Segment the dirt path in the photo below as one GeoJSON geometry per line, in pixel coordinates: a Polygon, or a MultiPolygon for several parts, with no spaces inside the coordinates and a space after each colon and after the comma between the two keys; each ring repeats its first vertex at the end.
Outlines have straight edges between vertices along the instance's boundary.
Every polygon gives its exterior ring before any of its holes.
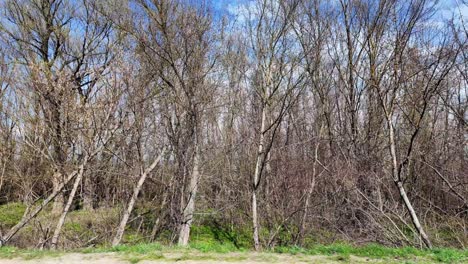
{"type": "Polygon", "coordinates": [[[86,254],[73,253],[67,254],[57,257],[46,257],[38,259],[33,259],[27,260],[18,258],[10,259],[0,259],[0,264],[31,264],[35,263],[40,264],[86,264],[120,264],[129,263],[129,261],[122,260],[117,255],[110,253],[100,254],[86,254]]]}
{"type": "MultiPolygon", "coordinates": [[[[74,253],[69,253],[54,257],[37,258],[28,260],[19,258],[7,259],[0,259],[0,264],[81,264],[120,264],[137,263],[142,264],[171,263],[194,264],[261,264],[284,263],[292,263],[301,264],[306,263],[329,264],[352,263],[402,263],[396,259],[384,259],[380,260],[356,257],[352,256],[344,259],[337,256],[321,256],[277,254],[267,253],[238,253],[216,254],[206,254],[198,253],[194,254],[180,253],[166,253],[159,257],[140,255],[125,255],[114,253],[94,253],[90,254],[74,253]]],[[[412,260],[411,263],[428,263],[427,261],[421,260],[412,260]]]]}

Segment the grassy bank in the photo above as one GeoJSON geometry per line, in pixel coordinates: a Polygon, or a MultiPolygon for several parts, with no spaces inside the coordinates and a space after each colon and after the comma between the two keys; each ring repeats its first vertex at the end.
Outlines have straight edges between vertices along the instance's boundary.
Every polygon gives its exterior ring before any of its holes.
{"type": "Polygon", "coordinates": [[[199,261],[203,260],[210,261],[221,261],[235,262],[248,260],[252,262],[282,262],[284,255],[291,257],[298,261],[305,261],[312,256],[320,256],[323,263],[341,262],[346,263],[363,261],[364,262],[403,263],[468,263],[468,251],[453,249],[441,249],[423,250],[409,247],[399,248],[391,248],[373,244],[359,247],[346,244],[318,245],[310,248],[288,247],[278,247],[273,250],[264,251],[260,253],[255,253],[245,249],[239,249],[228,244],[218,244],[205,242],[191,243],[189,247],[165,246],[157,243],[128,245],[122,245],[115,247],[105,247],[91,248],[69,251],[58,251],[17,249],[13,247],[6,247],[0,248],[0,258],[13,258],[34,259],[48,257],[58,257],[72,253],[90,254],[99,253],[112,253],[121,259],[126,260],[130,263],[137,263],[143,260],[153,260],[176,261],[190,260],[199,261]]]}
{"type": "MultiPolygon", "coordinates": [[[[251,252],[252,248],[250,229],[241,227],[235,228],[229,228],[207,221],[202,225],[198,224],[193,226],[191,232],[191,244],[187,247],[170,246],[171,234],[163,231],[158,236],[158,243],[147,243],[147,237],[145,232],[137,232],[135,226],[129,225],[123,240],[123,245],[115,247],[108,247],[118,218],[118,210],[114,208],[104,208],[91,212],[77,210],[70,213],[65,224],[61,239],[62,243],[61,248],[70,248],[70,250],[56,251],[29,249],[23,249],[37,245],[37,238],[41,235],[38,222],[45,224],[56,221],[48,208],[35,222],[29,225],[20,232],[15,241],[16,247],[0,247],[0,258],[6,259],[10,258],[35,259],[47,257],[59,257],[65,254],[87,254],[98,253],[115,255],[129,262],[134,263],[144,260],[162,260],[169,261],[192,260],[228,261],[277,262],[285,261],[284,256],[292,256],[296,260],[305,259],[307,263],[309,259],[320,255],[321,260],[336,262],[356,262],[356,258],[366,261],[404,263],[468,263],[468,251],[454,248],[438,248],[430,250],[425,250],[412,247],[387,247],[375,244],[356,246],[346,242],[332,243],[318,235],[309,239],[305,247],[278,246],[260,253],[251,252]]],[[[0,228],[6,230],[19,221],[26,207],[18,202],[0,206],[0,228]]],[[[288,244],[290,234],[286,232],[280,235],[284,244],[288,244]]],[[[152,227],[151,219],[144,219],[143,226],[152,227]]]]}

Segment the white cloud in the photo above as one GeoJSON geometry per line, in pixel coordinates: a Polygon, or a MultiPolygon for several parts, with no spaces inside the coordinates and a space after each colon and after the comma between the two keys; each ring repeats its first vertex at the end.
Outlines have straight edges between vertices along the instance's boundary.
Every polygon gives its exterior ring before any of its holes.
{"type": "Polygon", "coordinates": [[[249,14],[256,8],[256,2],[254,1],[235,0],[228,4],[226,8],[226,9],[229,15],[233,17],[234,17],[237,22],[242,24],[248,21],[250,16],[249,14]]]}

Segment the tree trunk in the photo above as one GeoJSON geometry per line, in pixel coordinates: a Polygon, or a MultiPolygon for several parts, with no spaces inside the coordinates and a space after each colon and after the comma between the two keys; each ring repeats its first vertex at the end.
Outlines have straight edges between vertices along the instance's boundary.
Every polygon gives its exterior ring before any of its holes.
{"type": "MultiPolygon", "coordinates": [[[[52,132],[52,137],[53,157],[56,168],[55,172],[52,179],[54,191],[58,190],[64,180],[63,176],[63,172],[66,156],[63,145],[62,134],[63,132],[61,122],[61,116],[60,112],[61,104],[60,100],[56,99],[51,99],[52,101],[50,107],[51,114],[50,115],[50,128],[52,132]]],[[[59,192],[59,193],[54,201],[52,212],[53,214],[58,215],[63,211],[65,199],[65,195],[63,191],[59,192]]]]}
{"type": "Polygon", "coordinates": [[[54,173],[52,181],[53,187],[53,192],[58,191],[56,198],[53,203],[52,210],[52,214],[57,215],[58,215],[63,211],[64,205],[64,196],[63,187],[61,190],[60,187],[62,184],[62,175],[58,170],[54,173]]]}
{"type": "Polygon", "coordinates": [[[87,157],[85,157],[85,162],[80,166],[78,174],[76,178],[72,189],[69,195],[67,202],[59,219],[53,235],[52,237],[51,244],[51,249],[55,250],[57,247],[58,240],[67,215],[71,206],[77,190],[82,180],[84,172],[84,168],[86,164],[87,157]]]}
{"type": "Polygon", "coordinates": [[[259,184],[262,164],[264,161],[265,152],[264,154],[264,146],[265,136],[264,134],[266,126],[266,112],[264,108],[262,110],[261,126],[260,131],[260,136],[255,169],[253,180],[252,201],[252,213],[253,233],[254,247],[256,251],[260,250],[259,233],[258,208],[257,207],[257,192],[259,184]]]}
{"type": "Polygon", "coordinates": [[[402,182],[400,180],[399,182],[395,182],[399,190],[400,196],[404,202],[405,206],[407,209],[411,217],[413,225],[417,230],[419,234],[420,238],[423,242],[428,248],[432,248],[432,244],[420,223],[417,215],[407,195],[402,182]]]}
{"type": "Polygon", "coordinates": [[[257,203],[256,190],[254,190],[252,194],[252,213],[253,229],[253,233],[254,247],[256,251],[260,251],[259,234],[258,214],[257,212],[257,203]]]}
{"type": "Polygon", "coordinates": [[[4,237],[0,239],[0,246],[7,244],[16,233],[24,227],[27,223],[41,212],[44,207],[45,207],[52,201],[56,198],[59,193],[61,193],[66,184],[69,182],[77,175],[78,171],[73,171],[64,182],[55,189],[53,191],[43,202],[31,211],[23,216],[19,223],[12,227],[9,231],[4,237]]]}
{"type": "Polygon", "coordinates": [[[396,151],[396,144],[394,134],[394,129],[391,116],[387,116],[387,121],[389,129],[389,138],[390,150],[392,161],[392,172],[393,180],[397,187],[399,191],[400,197],[403,201],[405,206],[409,213],[413,224],[417,231],[420,237],[423,242],[428,248],[432,248],[432,244],[420,223],[417,215],[405,191],[399,170],[396,151]]]}
{"type": "Polygon", "coordinates": [[[165,147],[161,153],[154,161],[145,171],[141,173],[139,180],[133,191],[133,193],[127,206],[120,223],[115,236],[112,242],[112,246],[117,246],[120,242],[124,233],[125,229],[127,223],[141,189],[149,173],[151,173],[159,162],[165,151],[165,147]]]}
{"type": "Polygon", "coordinates": [[[94,184],[93,182],[90,174],[88,174],[83,176],[83,193],[82,191],[83,199],[83,210],[90,211],[94,210],[93,202],[93,198],[95,190],[94,189],[94,184]]]}
{"type": "Polygon", "coordinates": [[[191,177],[190,182],[189,191],[190,191],[187,204],[183,211],[183,221],[182,221],[179,233],[178,245],[183,246],[188,245],[191,224],[193,220],[193,216],[195,208],[195,201],[197,193],[199,181],[201,176],[199,170],[199,156],[198,147],[196,147],[196,152],[194,158],[194,163],[191,177]]]}

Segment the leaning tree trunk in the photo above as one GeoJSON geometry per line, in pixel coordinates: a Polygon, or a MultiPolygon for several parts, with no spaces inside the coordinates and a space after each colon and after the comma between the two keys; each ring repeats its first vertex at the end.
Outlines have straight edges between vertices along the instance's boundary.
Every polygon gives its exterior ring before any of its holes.
{"type": "Polygon", "coordinates": [[[139,180],[133,191],[133,193],[127,206],[120,223],[115,236],[112,242],[112,246],[117,246],[120,242],[124,233],[128,220],[133,209],[135,203],[142,187],[148,175],[153,171],[165,152],[165,147],[161,153],[154,161],[145,171],[141,173],[139,180]]]}
{"type": "Polygon", "coordinates": [[[199,181],[201,175],[199,169],[199,154],[198,147],[196,147],[196,152],[194,156],[194,162],[190,181],[188,202],[183,211],[183,221],[182,221],[179,233],[178,245],[183,246],[188,245],[189,238],[191,225],[193,221],[193,216],[195,208],[195,201],[198,189],[199,181]]]}
{"type": "Polygon", "coordinates": [[[432,244],[429,238],[421,225],[418,217],[411,202],[408,197],[402,181],[398,166],[396,150],[396,144],[394,136],[394,129],[391,117],[387,117],[387,119],[389,130],[389,136],[390,152],[392,160],[392,174],[393,180],[397,187],[399,191],[400,197],[403,201],[404,204],[410,215],[412,222],[418,233],[422,241],[428,248],[432,248],[432,244]]]}
{"type": "Polygon", "coordinates": [[[400,196],[402,199],[411,217],[413,225],[417,230],[423,243],[429,248],[432,248],[432,244],[428,236],[425,232],[419,221],[418,217],[407,195],[403,185],[403,182],[399,181],[395,182],[399,190],[400,196]]]}
{"type": "Polygon", "coordinates": [[[80,165],[79,171],[74,183],[73,187],[69,195],[67,202],[64,207],[61,215],[57,223],[57,225],[54,231],[51,242],[51,249],[55,250],[57,247],[58,242],[61,232],[63,226],[67,215],[71,206],[75,196],[78,188],[82,180],[84,172],[84,168],[86,164],[87,158],[86,156],[85,159],[84,163],[80,165]]]}
{"type": "Polygon", "coordinates": [[[57,188],[54,188],[53,192],[39,205],[29,212],[25,214],[22,218],[19,223],[12,227],[4,237],[0,238],[0,246],[7,244],[17,233],[20,230],[27,224],[28,224],[30,220],[37,216],[43,209],[61,193],[67,183],[69,182],[77,175],[78,171],[74,171],[68,175],[67,179],[60,184],[57,188]]]}

